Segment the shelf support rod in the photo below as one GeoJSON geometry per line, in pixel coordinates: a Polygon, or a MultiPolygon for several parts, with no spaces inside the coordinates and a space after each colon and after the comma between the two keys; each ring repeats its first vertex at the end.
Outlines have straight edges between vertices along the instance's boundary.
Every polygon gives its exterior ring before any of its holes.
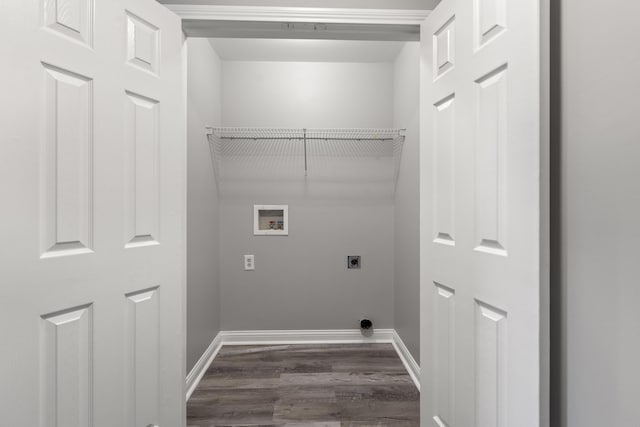
{"type": "Polygon", "coordinates": [[[303,129],[304,149],[304,154],[305,172],[305,176],[307,176],[308,167],[307,164],[307,129],[305,128],[303,129]]]}

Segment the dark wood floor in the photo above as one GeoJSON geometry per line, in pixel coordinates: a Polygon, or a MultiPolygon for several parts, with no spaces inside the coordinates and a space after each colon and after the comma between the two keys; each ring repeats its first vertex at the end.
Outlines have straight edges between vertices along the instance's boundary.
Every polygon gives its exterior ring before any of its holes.
{"type": "Polygon", "coordinates": [[[340,344],[333,345],[224,346],[216,358],[187,403],[188,427],[233,426],[324,426],[328,427],[401,426],[419,426],[419,393],[391,344],[340,344]]]}

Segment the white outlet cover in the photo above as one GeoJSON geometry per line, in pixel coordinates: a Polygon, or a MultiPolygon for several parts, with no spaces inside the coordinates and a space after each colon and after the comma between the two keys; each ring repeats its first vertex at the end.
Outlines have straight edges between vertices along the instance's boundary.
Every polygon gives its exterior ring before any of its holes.
{"type": "Polygon", "coordinates": [[[244,255],[244,270],[246,271],[255,270],[255,260],[254,255],[244,255]]]}

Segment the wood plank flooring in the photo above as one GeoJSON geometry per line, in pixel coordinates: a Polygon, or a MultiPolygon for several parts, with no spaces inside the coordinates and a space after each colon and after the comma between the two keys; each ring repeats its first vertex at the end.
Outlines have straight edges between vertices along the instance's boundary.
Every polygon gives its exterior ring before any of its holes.
{"type": "Polygon", "coordinates": [[[285,427],[314,426],[318,427],[419,426],[419,393],[391,344],[340,344],[328,345],[226,346],[222,348],[189,400],[187,406],[187,427],[236,426],[280,426],[285,427]]]}

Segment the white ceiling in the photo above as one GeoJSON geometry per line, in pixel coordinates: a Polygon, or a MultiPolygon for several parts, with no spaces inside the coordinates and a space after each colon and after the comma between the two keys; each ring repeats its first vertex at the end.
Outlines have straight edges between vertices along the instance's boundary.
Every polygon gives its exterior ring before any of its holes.
{"type": "Polygon", "coordinates": [[[260,39],[214,38],[209,41],[222,60],[233,61],[280,61],[303,62],[389,62],[394,60],[406,42],[374,41],[315,40],[279,39],[260,39]]]}

